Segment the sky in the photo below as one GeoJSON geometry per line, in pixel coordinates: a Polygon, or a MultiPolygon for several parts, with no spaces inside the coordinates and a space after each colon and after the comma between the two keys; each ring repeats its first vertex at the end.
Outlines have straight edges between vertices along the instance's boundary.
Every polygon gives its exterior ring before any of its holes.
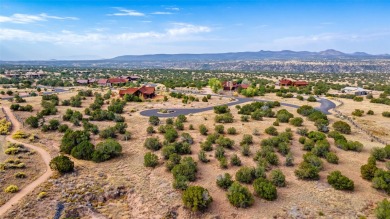
{"type": "Polygon", "coordinates": [[[159,1],[153,0],[0,0],[0,60],[39,60],[62,59],[98,59],[111,58],[122,55],[235,52],[268,50],[321,51],[328,49],[335,49],[346,53],[365,52],[372,54],[381,54],[390,53],[390,0],[241,0],[193,0],[159,1]]]}

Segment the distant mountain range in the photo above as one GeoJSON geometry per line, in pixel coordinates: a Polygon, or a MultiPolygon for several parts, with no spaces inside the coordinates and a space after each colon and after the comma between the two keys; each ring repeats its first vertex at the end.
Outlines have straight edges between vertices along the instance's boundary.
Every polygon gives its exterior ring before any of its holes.
{"type": "Polygon", "coordinates": [[[331,49],[319,52],[297,51],[284,50],[282,51],[270,51],[246,52],[224,53],[196,54],[164,54],[142,55],[129,55],[119,56],[109,60],[118,61],[204,61],[208,60],[219,61],[234,61],[257,60],[295,60],[293,59],[302,60],[323,60],[346,59],[390,59],[390,54],[377,55],[373,55],[362,52],[357,52],[350,54],[331,49]]]}
{"type": "Polygon", "coordinates": [[[0,64],[6,65],[43,66],[63,67],[86,68],[116,68],[139,69],[180,69],[203,70],[240,71],[273,72],[285,72],[308,73],[320,72],[321,73],[390,73],[390,54],[377,55],[373,55],[362,52],[346,53],[330,49],[321,52],[295,51],[286,50],[280,51],[237,52],[233,53],[188,54],[164,54],[142,55],[128,55],[120,56],[110,59],[84,60],[60,60],[38,61],[0,61],[0,64]]]}

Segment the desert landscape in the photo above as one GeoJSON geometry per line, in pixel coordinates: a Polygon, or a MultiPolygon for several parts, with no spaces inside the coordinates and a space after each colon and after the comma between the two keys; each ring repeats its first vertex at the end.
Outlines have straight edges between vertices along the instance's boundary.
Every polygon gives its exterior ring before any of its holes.
{"type": "Polygon", "coordinates": [[[389,85],[384,85],[385,91],[374,91],[362,96],[345,94],[335,89],[338,82],[327,83],[315,81],[301,87],[281,85],[276,74],[269,78],[255,79],[241,73],[246,79],[234,79],[229,86],[220,79],[210,77],[202,88],[180,87],[168,88],[166,83],[154,84],[143,79],[113,86],[101,86],[92,84],[69,87],[60,92],[43,94],[42,89],[16,88],[12,84],[3,86],[2,117],[12,123],[9,134],[2,138],[2,187],[1,212],[4,218],[230,218],[374,218],[378,202],[387,197],[387,185],[378,184],[380,170],[387,173],[388,163],[390,120],[385,116],[390,107],[372,100],[387,98],[389,85]],[[201,188],[206,190],[210,200],[204,205],[194,205],[183,203],[184,195],[190,188],[201,188]],[[142,89],[136,88],[143,86],[153,87],[153,97],[145,99],[142,89]],[[333,184],[328,177],[336,172],[342,173],[342,181],[333,184]],[[368,178],[364,165],[379,170],[368,178]],[[57,157],[67,158],[71,165],[63,163],[52,164],[57,157]],[[232,198],[233,186],[243,195],[238,199],[232,198]],[[99,155],[98,148],[104,145],[107,156],[99,155]],[[16,191],[6,192],[8,186],[16,186],[16,191]],[[355,113],[356,109],[364,111],[361,116],[355,113]],[[11,99],[7,99],[8,91],[12,91],[11,99]],[[25,164],[19,168],[12,167],[21,163],[25,164]],[[45,152],[33,150],[30,145],[45,152]]]}

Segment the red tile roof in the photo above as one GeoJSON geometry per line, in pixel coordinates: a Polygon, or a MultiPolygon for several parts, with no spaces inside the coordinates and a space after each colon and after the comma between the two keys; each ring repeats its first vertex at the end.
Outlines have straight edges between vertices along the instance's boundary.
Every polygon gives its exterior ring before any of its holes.
{"type": "Polygon", "coordinates": [[[138,91],[140,89],[138,88],[128,88],[124,90],[119,90],[119,95],[123,95],[128,94],[132,95],[138,91]]]}
{"type": "Polygon", "coordinates": [[[139,89],[139,90],[141,93],[149,95],[154,93],[155,92],[155,88],[153,87],[148,87],[144,86],[139,89]]]}
{"type": "Polygon", "coordinates": [[[308,82],[304,81],[296,81],[292,83],[295,85],[308,85],[308,82]]]}
{"type": "Polygon", "coordinates": [[[122,78],[111,78],[106,82],[114,84],[125,83],[127,82],[127,80],[122,78]]]}
{"type": "Polygon", "coordinates": [[[107,83],[107,79],[100,79],[96,82],[99,84],[106,84],[107,83]]]}
{"type": "Polygon", "coordinates": [[[250,86],[247,84],[242,84],[239,86],[243,89],[246,89],[250,86]]]}
{"type": "Polygon", "coordinates": [[[289,85],[293,83],[291,80],[283,79],[279,81],[279,84],[282,85],[289,85]]]}

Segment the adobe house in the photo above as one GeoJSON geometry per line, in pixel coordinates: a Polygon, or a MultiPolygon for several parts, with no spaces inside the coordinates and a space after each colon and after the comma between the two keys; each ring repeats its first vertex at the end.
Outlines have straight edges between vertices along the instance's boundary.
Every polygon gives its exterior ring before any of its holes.
{"type": "Polygon", "coordinates": [[[108,79],[98,79],[97,82],[98,85],[101,86],[107,86],[108,85],[107,82],[108,79]]]}

